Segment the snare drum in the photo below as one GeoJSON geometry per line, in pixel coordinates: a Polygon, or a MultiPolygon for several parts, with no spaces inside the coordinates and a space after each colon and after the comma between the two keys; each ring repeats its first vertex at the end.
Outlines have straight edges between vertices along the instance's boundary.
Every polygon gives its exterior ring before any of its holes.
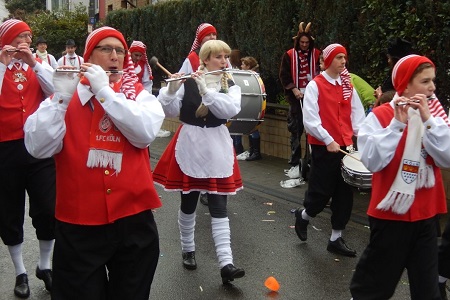
{"type": "Polygon", "coordinates": [[[266,97],[265,88],[262,80],[256,72],[244,70],[231,70],[229,74],[234,82],[241,88],[241,110],[237,115],[230,119],[229,119],[227,124],[230,134],[234,135],[247,134],[251,133],[260,122],[263,121],[266,107],[266,97]]]}
{"type": "Polygon", "coordinates": [[[355,157],[359,159],[361,155],[356,151],[350,154],[352,156],[346,155],[342,160],[342,164],[341,171],[344,181],[351,186],[356,187],[362,189],[371,189],[372,173],[364,166],[362,162],[355,159],[350,156],[355,157]]]}

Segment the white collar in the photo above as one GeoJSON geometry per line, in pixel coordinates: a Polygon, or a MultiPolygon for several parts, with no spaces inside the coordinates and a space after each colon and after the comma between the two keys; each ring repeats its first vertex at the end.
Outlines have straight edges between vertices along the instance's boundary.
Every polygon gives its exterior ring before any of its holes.
{"type": "Polygon", "coordinates": [[[336,81],[339,85],[342,85],[341,79],[340,75],[337,79],[333,78],[324,71],[324,72],[321,73],[325,78],[328,82],[334,85],[335,85],[336,81]]]}
{"type": "Polygon", "coordinates": [[[29,65],[23,62],[22,60],[12,59],[12,60],[8,66],[8,69],[11,70],[13,69],[14,65],[14,63],[20,63],[23,70],[26,71],[27,71],[27,70],[29,66],[29,65]]]}

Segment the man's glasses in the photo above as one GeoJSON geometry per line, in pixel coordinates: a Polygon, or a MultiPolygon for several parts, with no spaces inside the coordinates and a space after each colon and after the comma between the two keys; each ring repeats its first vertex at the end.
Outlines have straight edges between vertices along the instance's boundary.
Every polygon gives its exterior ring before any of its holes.
{"type": "Polygon", "coordinates": [[[33,37],[31,33],[24,33],[26,34],[21,34],[16,37],[23,39],[24,39],[28,37],[28,38],[32,39],[33,37]]]}
{"type": "Polygon", "coordinates": [[[116,47],[104,46],[97,46],[93,48],[95,49],[99,49],[101,53],[106,54],[111,54],[114,49],[116,53],[119,56],[125,56],[125,55],[127,51],[123,48],[116,47]]]}

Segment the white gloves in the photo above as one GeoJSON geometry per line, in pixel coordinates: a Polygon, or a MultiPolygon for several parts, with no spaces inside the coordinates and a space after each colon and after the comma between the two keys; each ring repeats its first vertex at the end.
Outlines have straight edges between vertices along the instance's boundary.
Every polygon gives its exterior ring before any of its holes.
{"type": "Polygon", "coordinates": [[[197,84],[199,91],[200,95],[202,96],[206,94],[207,92],[206,82],[205,80],[205,76],[204,74],[202,75],[194,78],[197,84]]]}
{"type": "Polygon", "coordinates": [[[53,73],[53,77],[52,81],[54,86],[54,92],[59,94],[64,100],[70,100],[75,92],[80,79],[76,73],[62,72],[58,72],[54,71],[53,73]]]}
{"type": "Polygon", "coordinates": [[[170,82],[169,81],[168,88],[168,94],[169,94],[173,95],[174,94],[178,91],[181,86],[183,82],[183,80],[175,80],[170,82]]]}
{"type": "Polygon", "coordinates": [[[91,88],[91,91],[95,94],[96,94],[103,88],[109,86],[109,77],[103,69],[103,68],[98,65],[93,65],[89,67],[88,67],[86,72],[84,74],[85,77],[89,80],[91,88]]]}

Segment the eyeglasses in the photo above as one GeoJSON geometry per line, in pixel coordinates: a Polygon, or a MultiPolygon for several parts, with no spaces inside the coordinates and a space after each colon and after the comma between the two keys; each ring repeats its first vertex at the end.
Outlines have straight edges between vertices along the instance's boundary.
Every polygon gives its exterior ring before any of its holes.
{"type": "Polygon", "coordinates": [[[23,39],[27,38],[27,37],[31,39],[33,38],[32,34],[30,33],[27,33],[19,35],[16,37],[23,39]]]}
{"type": "Polygon", "coordinates": [[[106,54],[111,54],[114,49],[116,53],[119,56],[125,56],[127,51],[123,48],[114,47],[106,46],[97,46],[93,48],[95,49],[99,49],[101,53],[106,54]]]}

